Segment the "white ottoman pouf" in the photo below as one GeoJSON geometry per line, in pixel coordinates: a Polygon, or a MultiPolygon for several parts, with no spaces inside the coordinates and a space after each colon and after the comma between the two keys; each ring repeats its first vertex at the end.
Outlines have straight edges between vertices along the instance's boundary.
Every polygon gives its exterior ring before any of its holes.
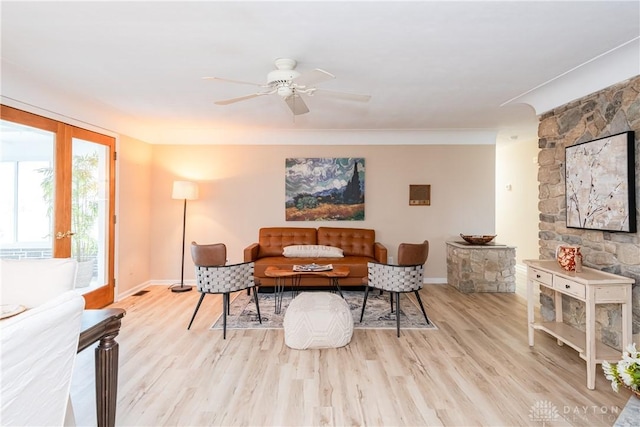
{"type": "Polygon", "coordinates": [[[285,344],[289,347],[294,349],[335,348],[345,346],[350,342],[353,332],[353,319],[347,302],[338,295],[326,292],[302,292],[292,300],[287,309],[283,321],[285,344]]]}

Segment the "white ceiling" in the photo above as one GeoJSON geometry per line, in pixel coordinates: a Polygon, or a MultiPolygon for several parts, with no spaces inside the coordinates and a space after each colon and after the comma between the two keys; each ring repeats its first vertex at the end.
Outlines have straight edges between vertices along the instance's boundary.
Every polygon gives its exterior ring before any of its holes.
{"type": "Polygon", "coordinates": [[[2,1],[2,100],[19,101],[136,137],[156,138],[147,142],[164,143],[162,134],[174,134],[177,128],[194,137],[237,130],[492,130],[504,135],[536,133],[536,113],[531,106],[519,103],[520,96],[636,39],[640,36],[640,1],[522,1],[302,2],[218,2],[208,1],[176,2],[16,2],[2,1]],[[311,113],[294,117],[277,95],[256,98],[226,106],[214,105],[214,101],[254,93],[256,87],[201,79],[209,75],[263,84],[277,57],[297,59],[299,71],[321,68],[337,77],[318,86],[324,89],[371,94],[371,102],[363,103],[317,96],[305,98],[311,113]],[[85,104],[80,110],[58,111],[60,107],[42,94],[41,86],[85,104]],[[99,118],[91,110],[109,112],[99,118]]]}

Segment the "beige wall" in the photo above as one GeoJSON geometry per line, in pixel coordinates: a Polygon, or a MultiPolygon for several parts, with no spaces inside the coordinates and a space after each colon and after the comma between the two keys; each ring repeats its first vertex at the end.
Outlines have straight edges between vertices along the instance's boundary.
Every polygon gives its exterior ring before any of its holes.
{"type": "Polygon", "coordinates": [[[116,262],[116,291],[118,297],[126,296],[150,279],[150,234],[149,219],[151,215],[151,205],[150,201],[152,152],[153,146],[127,137],[121,137],[118,141],[117,211],[116,262]]]}
{"type": "MultiPolygon", "coordinates": [[[[186,240],[202,243],[223,242],[227,244],[229,262],[242,262],[244,247],[257,240],[258,228],[268,226],[348,226],[376,229],[377,240],[386,245],[394,257],[400,242],[417,242],[427,239],[431,242],[431,253],[426,266],[426,277],[435,281],[446,278],[445,241],[454,238],[460,233],[493,233],[495,224],[495,146],[491,145],[329,146],[179,146],[154,145],[150,186],[150,249],[149,278],[153,281],[179,281],[182,231],[182,202],[171,198],[172,181],[178,179],[194,180],[200,182],[200,199],[188,202],[186,240]],[[364,221],[344,222],[286,222],[284,215],[284,166],[286,157],[365,157],[365,181],[366,212],[364,221]],[[408,205],[409,184],[431,184],[431,207],[413,207],[408,205]]],[[[193,280],[193,265],[187,251],[185,262],[185,280],[193,280]]]]}
{"type": "Polygon", "coordinates": [[[516,264],[522,264],[523,259],[538,259],[539,252],[538,243],[538,231],[539,213],[537,202],[538,183],[537,178],[538,168],[537,159],[539,150],[537,138],[525,141],[504,142],[496,144],[496,226],[497,242],[516,246],[516,264]]]}

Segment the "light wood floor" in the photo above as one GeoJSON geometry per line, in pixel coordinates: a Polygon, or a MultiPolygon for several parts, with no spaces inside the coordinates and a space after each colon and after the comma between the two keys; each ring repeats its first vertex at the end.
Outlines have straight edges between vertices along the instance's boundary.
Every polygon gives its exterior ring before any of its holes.
{"type": "MultiPolygon", "coordinates": [[[[355,330],[351,344],[339,349],[296,351],[285,347],[282,330],[231,330],[224,341],[221,332],[208,329],[221,310],[221,297],[207,296],[190,331],[186,328],[199,294],[195,292],[173,293],[163,286],[151,286],[147,294],[128,298],[113,305],[127,310],[120,336],[120,366],[117,422],[118,426],[206,426],[210,425],[293,426],[305,425],[374,426],[543,426],[543,421],[552,426],[612,425],[629,397],[626,393],[614,394],[604,376],[598,375],[595,391],[587,390],[585,365],[572,348],[559,346],[545,334],[536,331],[536,347],[527,346],[526,300],[518,294],[462,294],[447,285],[426,285],[421,293],[428,314],[438,327],[438,331],[402,330],[399,340],[393,330],[355,330]]],[[[78,425],[94,425],[93,350],[85,350],[78,358],[73,379],[72,396],[78,425]]]]}

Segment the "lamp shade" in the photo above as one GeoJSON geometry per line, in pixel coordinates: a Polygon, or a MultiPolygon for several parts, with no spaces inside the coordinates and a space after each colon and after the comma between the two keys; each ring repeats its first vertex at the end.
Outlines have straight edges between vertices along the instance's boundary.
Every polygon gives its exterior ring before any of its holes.
{"type": "Polygon", "coordinates": [[[198,187],[197,183],[189,181],[174,181],[173,186],[172,199],[179,199],[194,200],[198,198],[198,187]]]}

